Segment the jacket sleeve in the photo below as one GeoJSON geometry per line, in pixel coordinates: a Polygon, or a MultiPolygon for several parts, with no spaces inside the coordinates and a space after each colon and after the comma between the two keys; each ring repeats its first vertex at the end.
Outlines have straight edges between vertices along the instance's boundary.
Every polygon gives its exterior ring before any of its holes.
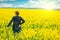
{"type": "Polygon", "coordinates": [[[21,20],[20,25],[24,23],[25,23],[25,21],[21,16],[21,20]]]}
{"type": "Polygon", "coordinates": [[[7,26],[8,28],[10,26],[13,21],[14,17],[13,17],[7,26]]]}

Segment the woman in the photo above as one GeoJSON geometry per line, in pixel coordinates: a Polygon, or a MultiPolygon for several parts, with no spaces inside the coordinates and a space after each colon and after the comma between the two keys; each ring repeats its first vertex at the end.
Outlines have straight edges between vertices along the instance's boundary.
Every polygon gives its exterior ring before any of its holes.
{"type": "Polygon", "coordinates": [[[13,21],[13,25],[12,29],[15,34],[16,32],[19,33],[21,29],[21,24],[23,24],[25,22],[23,18],[19,16],[19,12],[17,10],[15,13],[16,15],[12,17],[12,19],[7,26],[8,28],[10,26],[13,21]],[[20,28],[19,26],[20,24],[20,28]]]}

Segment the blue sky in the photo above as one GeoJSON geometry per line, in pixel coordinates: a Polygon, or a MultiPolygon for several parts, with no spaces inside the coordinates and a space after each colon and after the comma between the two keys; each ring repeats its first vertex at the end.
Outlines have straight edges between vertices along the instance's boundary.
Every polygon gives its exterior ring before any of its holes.
{"type": "Polygon", "coordinates": [[[9,0],[5,1],[6,0],[2,1],[0,0],[0,7],[14,7],[19,8],[17,7],[28,8],[47,8],[45,7],[49,8],[60,9],[60,0],[12,0],[14,1],[9,0]]]}
{"type": "Polygon", "coordinates": [[[6,1],[0,1],[0,4],[3,4],[1,5],[6,4],[11,4],[16,6],[17,5],[23,4],[29,1],[27,0],[16,0],[12,1],[8,0],[6,1]]]}

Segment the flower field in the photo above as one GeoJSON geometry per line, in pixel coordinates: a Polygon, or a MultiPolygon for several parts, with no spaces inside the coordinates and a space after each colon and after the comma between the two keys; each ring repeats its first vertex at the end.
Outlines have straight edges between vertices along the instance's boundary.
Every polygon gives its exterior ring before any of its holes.
{"type": "Polygon", "coordinates": [[[29,9],[15,8],[0,8],[0,40],[60,40],[60,10],[52,10],[38,9],[29,9]],[[25,21],[26,22],[22,25],[22,29],[20,33],[16,35],[15,39],[14,36],[12,29],[12,24],[7,30],[6,28],[8,24],[11,19],[15,14],[14,15],[15,11],[19,11],[20,15],[25,21]]]}

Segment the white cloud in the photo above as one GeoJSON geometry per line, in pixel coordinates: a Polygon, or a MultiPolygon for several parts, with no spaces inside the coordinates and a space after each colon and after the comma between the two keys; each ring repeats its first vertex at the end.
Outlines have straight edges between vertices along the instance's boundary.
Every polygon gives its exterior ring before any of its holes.
{"type": "Polygon", "coordinates": [[[58,4],[57,6],[56,4],[56,9],[60,9],[60,4],[58,4]]]}
{"type": "MultiPolygon", "coordinates": [[[[0,3],[0,7],[15,7],[16,9],[16,7],[29,8],[39,8],[52,9],[60,9],[60,4],[57,4],[56,1],[57,0],[53,1],[55,0],[48,2],[48,0],[36,0],[38,1],[34,0],[29,0],[27,3],[18,5],[16,6],[17,5],[12,6],[14,5],[12,4],[0,3]]],[[[59,1],[60,1],[60,0],[59,0],[59,1]]]]}
{"type": "Polygon", "coordinates": [[[47,0],[40,0],[36,1],[32,0],[29,0],[29,2],[18,6],[18,7],[29,8],[55,8],[53,9],[58,8],[60,8],[60,3],[59,5],[54,2],[56,1],[52,1],[48,2],[47,0]]]}
{"type": "Polygon", "coordinates": [[[13,5],[12,4],[0,3],[0,7],[13,7],[13,5]]]}

